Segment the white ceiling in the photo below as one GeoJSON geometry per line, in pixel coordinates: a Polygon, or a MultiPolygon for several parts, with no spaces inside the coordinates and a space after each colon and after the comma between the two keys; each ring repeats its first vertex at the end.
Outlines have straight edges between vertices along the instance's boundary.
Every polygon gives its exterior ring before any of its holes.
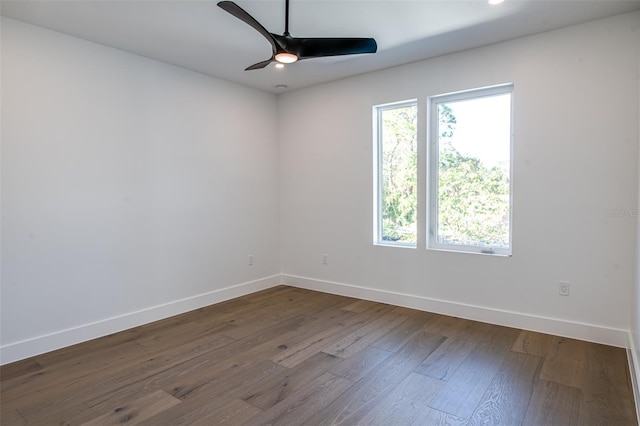
{"type": "MultiPolygon", "coordinates": [[[[291,0],[289,30],[293,37],[374,37],[379,45],[377,54],[313,59],[289,65],[284,69],[275,69],[272,64],[263,70],[243,71],[247,66],[271,57],[271,47],[261,35],[244,23],[216,6],[216,1],[162,0],[82,0],[64,1],[2,0],[0,13],[5,16],[186,68],[274,93],[281,91],[276,85],[287,85],[290,90],[497,42],[640,9],[640,0],[507,0],[502,4],[493,7],[483,0],[291,0]]],[[[284,29],[284,0],[234,0],[271,32],[281,34],[284,29]]]]}

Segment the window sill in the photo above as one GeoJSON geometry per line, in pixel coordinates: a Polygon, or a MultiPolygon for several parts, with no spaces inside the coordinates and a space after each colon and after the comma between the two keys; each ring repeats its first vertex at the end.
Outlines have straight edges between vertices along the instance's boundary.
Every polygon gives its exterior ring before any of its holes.
{"type": "Polygon", "coordinates": [[[417,249],[417,244],[390,242],[374,242],[373,244],[374,246],[387,247],[400,248],[417,249]]]}
{"type": "Polygon", "coordinates": [[[475,251],[470,249],[467,250],[461,249],[441,248],[437,247],[428,247],[427,250],[443,252],[456,253],[466,254],[481,255],[493,257],[498,257],[511,258],[513,253],[490,253],[482,252],[479,250],[475,251]]]}

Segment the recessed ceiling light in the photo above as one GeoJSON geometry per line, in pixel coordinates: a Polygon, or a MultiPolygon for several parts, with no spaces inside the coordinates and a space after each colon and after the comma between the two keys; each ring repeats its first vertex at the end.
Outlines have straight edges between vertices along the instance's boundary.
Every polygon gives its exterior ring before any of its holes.
{"type": "Polygon", "coordinates": [[[279,85],[275,85],[275,88],[279,90],[284,90],[288,88],[288,86],[283,84],[277,84],[279,85]]]}
{"type": "Polygon", "coordinates": [[[488,3],[491,5],[496,5],[500,4],[504,2],[504,0],[488,0],[488,3]]]}

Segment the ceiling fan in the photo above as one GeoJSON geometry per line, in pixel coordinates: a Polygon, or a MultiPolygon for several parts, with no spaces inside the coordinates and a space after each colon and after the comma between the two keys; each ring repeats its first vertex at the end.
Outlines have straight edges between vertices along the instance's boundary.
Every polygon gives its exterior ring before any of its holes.
{"type": "Polygon", "coordinates": [[[229,13],[252,27],[268,40],[272,47],[272,55],[270,59],[262,61],[250,66],[244,70],[252,70],[264,68],[272,62],[286,64],[295,62],[304,59],[333,56],[369,53],[375,53],[377,49],[377,42],[372,38],[302,38],[292,37],[288,31],[289,17],[289,0],[286,0],[285,17],[285,30],[283,35],[271,33],[263,27],[260,23],[234,2],[230,1],[220,1],[217,5],[229,13]]]}

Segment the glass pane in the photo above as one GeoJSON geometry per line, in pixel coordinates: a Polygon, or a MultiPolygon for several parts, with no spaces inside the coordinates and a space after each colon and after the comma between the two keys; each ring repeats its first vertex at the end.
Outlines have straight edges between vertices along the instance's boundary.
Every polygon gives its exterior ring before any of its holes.
{"type": "Polygon", "coordinates": [[[417,176],[417,105],[411,105],[381,111],[382,149],[381,204],[382,231],[381,235],[382,241],[409,243],[416,244],[417,176]]]}
{"type": "Polygon", "coordinates": [[[483,246],[502,248],[509,248],[510,186],[511,94],[505,94],[438,104],[438,140],[439,158],[438,183],[437,243],[443,244],[483,246]]]}

